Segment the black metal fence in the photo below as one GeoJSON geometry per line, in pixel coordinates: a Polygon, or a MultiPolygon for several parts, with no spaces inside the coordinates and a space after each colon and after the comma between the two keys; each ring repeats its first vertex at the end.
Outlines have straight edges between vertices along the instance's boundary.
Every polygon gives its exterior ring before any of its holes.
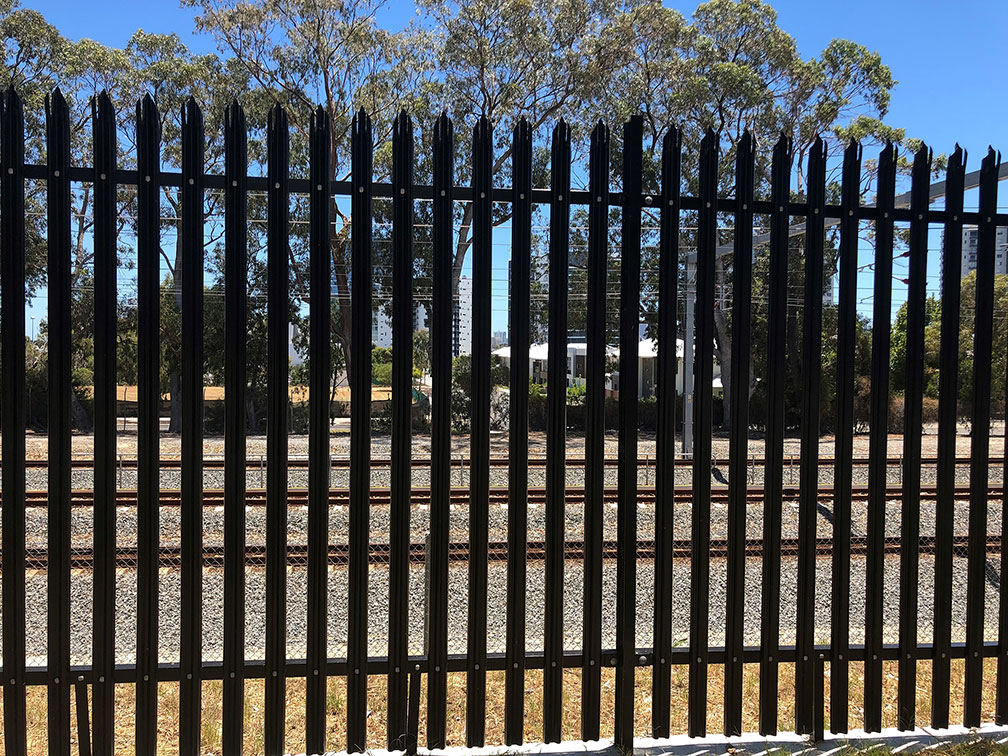
{"type": "Polygon", "coordinates": [[[706,734],[710,666],[723,665],[724,730],[731,736],[743,728],[743,665],[759,666],[759,732],[778,730],[779,665],[794,665],[795,730],[813,736],[829,730],[848,731],[851,663],[864,670],[864,729],[882,727],[883,662],[898,661],[898,727],[914,728],[918,665],[931,663],[932,727],[949,725],[950,696],[965,693],[963,722],[979,725],[984,685],[996,685],[996,721],[1008,723],[1008,583],[999,582],[996,642],[985,639],[985,570],[1008,533],[988,537],[988,501],[1008,500],[989,486],[991,392],[1007,377],[991,375],[996,227],[1008,224],[996,206],[999,161],[988,153],[979,172],[979,211],[964,211],[965,156],[959,148],[949,157],[943,210],[929,207],[930,153],[923,147],[914,155],[910,206],[895,206],[896,154],[891,144],[881,151],[876,204],[861,204],[861,146],[852,143],[843,156],[840,204],[826,202],[826,147],[817,141],[808,158],[806,200],[791,199],[791,141],[774,145],[770,199],[754,198],[755,143],[747,134],[737,147],[734,197],[719,194],[719,143],[709,132],[700,146],[698,196],[682,194],[682,136],[672,129],[662,142],[660,186],[643,186],[643,122],[635,116],[622,129],[622,191],[610,191],[610,132],[601,124],[591,134],[588,190],[571,190],[571,131],[562,123],[553,131],[549,190],[532,187],[533,134],[524,119],[514,128],[510,187],[493,187],[492,127],[483,119],[472,130],[472,177],[454,177],[455,134],[446,115],[433,127],[433,185],[414,183],[414,130],[405,112],[394,122],[392,183],[373,182],[371,122],[362,111],[354,120],[351,180],[331,180],[329,118],[321,108],[312,117],[309,179],[291,178],[287,118],[279,106],[270,113],[266,177],[248,176],[245,120],[237,103],[226,111],[224,175],[205,174],[202,115],[193,100],[183,110],[181,173],[161,170],[158,114],[149,96],[137,108],[136,170],[118,168],[116,116],[104,95],[93,101],[93,167],[71,166],[69,110],[57,91],[48,103],[46,165],[25,165],[22,102],[10,89],[3,99],[0,219],[2,230],[2,527],[3,717],[6,753],[25,753],[26,685],[47,687],[49,751],[70,751],[72,686],[91,686],[93,752],[112,753],[115,684],[134,684],[136,752],[155,752],[159,682],[179,682],[179,751],[200,752],[201,682],[223,681],[222,750],[241,751],[245,680],[265,679],[265,752],[283,753],[287,679],[304,678],[307,752],[326,751],[327,677],[346,677],[347,749],[364,749],[369,677],[386,677],[388,745],[403,748],[415,737],[421,674],[427,680],[427,745],[445,745],[449,672],[465,672],[466,744],[484,744],[488,672],[504,670],[504,741],[519,744],[525,728],[527,670],[542,670],[543,740],[559,740],[565,670],[580,670],[580,737],[598,739],[601,717],[613,717],[616,744],[629,748],[635,735],[669,736],[673,666],[688,666],[688,734],[706,734]],[[333,196],[352,202],[352,355],[367,355],[372,343],[372,200],[391,199],[393,369],[389,514],[387,657],[369,653],[371,441],[370,360],[352,359],[349,516],[345,555],[334,556],[330,544],[331,217],[333,196]],[[772,324],[786,321],[790,220],[805,221],[800,481],[795,538],[783,537],[786,344],[782,327],[767,333],[768,410],[762,491],[748,487],[748,392],[732,393],[726,540],[712,539],[712,391],[718,213],[734,218],[731,382],[750,384],[754,215],[770,218],[768,315],[772,324]],[[93,190],[95,391],[92,663],[71,666],[71,547],[70,182],[86,182],[93,190]],[[26,665],[25,188],[27,179],[47,182],[49,418],[46,666],[26,665]],[[159,571],[165,560],[159,516],[159,192],[167,185],[181,190],[183,348],[179,651],[177,664],[159,656],[159,571]],[[268,194],[268,345],[264,660],[246,660],[246,446],[245,429],[246,209],[250,190],[268,194]],[[117,489],[116,422],[117,184],[136,186],[138,285],[138,410],[135,567],[137,636],[135,663],[116,661],[117,489]],[[288,656],[288,238],[291,193],[310,198],[310,362],[306,569],[307,621],[305,658],[288,656]],[[473,338],[466,652],[449,655],[453,202],[472,202],[473,338]],[[511,204],[510,409],[506,556],[506,651],[488,652],[492,204],[511,204]],[[432,401],[429,540],[420,555],[428,571],[424,654],[409,654],[412,462],[413,216],[416,199],[433,203],[432,401]],[[545,502],[543,651],[526,650],[529,496],[528,369],[532,217],[535,204],[549,206],[549,363],[545,502]],[[204,192],[225,193],[226,362],[223,550],[204,550],[202,413],[204,192]],[[565,346],[567,330],[570,212],[587,205],[587,381],[583,508],[581,648],[565,644],[568,552],[565,346]],[[867,221],[875,235],[867,528],[855,545],[865,560],[864,638],[851,634],[854,369],[859,229],[867,221]],[[964,223],[979,226],[973,362],[964,642],[953,642],[953,509],[964,494],[955,482],[961,237],[964,223]],[[928,224],[944,227],[936,511],[933,537],[920,535],[921,416],[928,224]],[[641,291],[642,213],[659,219],[657,471],[653,488],[639,485],[637,370],[641,291]],[[910,224],[907,356],[900,531],[886,531],[892,266],[895,223],[910,224]],[[839,225],[835,486],[825,498],[832,517],[818,515],[824,237],[826,224],[839,225]],[[675,449],[676,338],[681,280],[680,219],[696,219],[695,450],[686,460],[675,449]],[[613,497],[605,479],[604,418],[607,274],[611,208],[620,208],[619,371],[621,385],[615,542],[604,539],[604,508],[613,497]],[[211,558],[223,567],[223,659],[203,659],[203,570],[211,558]],[[337,558],[348,564],[346,657],[329,655],[329,572],[337,558]],[[884,559],[899,555],[898,643],[883,643],[884,559]],[[711,558],[726,556],[724,646],[710,644],[711,558]],[[689,549],[689,640],[675,640],[673,562],[689,549]],[[746,556],[760,555],[759,644],[745,645],[746,556]],[[653,571],[652,646],[638,648],[638,565],[644,559],[653,571]],[[780,642],[781,574],[797,570],[795,644],[780,642]],[[831,562],[829,643],[816,643],[816,572],[831,562]],[[933,641],[918,642],[918,584],[933,590],[933,641]],[[635,690],[650,685],[651,728],[634,732],[635,690]],[[615,609],[603,600],[603,561],[616,559],[615,609]],[[602,711],[602,669],[615,669],[615,709],[602,711]],[[689,540],[675,539],[675,501],[690,512],[689,540]],[[654,502],[653,534],[638,531],[638,502],[654,502]],[[965,690],[950,685],[950,660],[965,659],[965,690]],[[676,467],[691,469],[692,493],[676,495],[676,467]],[[922,575],[917,559],[925,546],[934,557],[934,576],[922,575]],[[747,511],[761,508],[763,533],[747,533],[747,511]],[[615,622],[615,648],[603,647],[603,623],[615,622]],[[983,660],[997,656],[996,678],[983,680],[983,660]]]}

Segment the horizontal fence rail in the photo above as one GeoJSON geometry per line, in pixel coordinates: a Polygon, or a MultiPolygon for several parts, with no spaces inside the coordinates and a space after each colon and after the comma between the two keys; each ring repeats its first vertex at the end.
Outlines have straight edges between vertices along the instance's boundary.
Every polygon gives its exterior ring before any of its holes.
{"type": "Polygon", "coordinates": [[[138,754],[157,751],[162,683],[178,683],[178,749],[201,753],[208,681],[220,681],[220,747],[225,754],[244,750],[247,698],[262,679],[265,753],[290,751],[289,718],[304,717],[304,741],[293,750],[446,747],[451,721],[465,722],[465,745],[487,745],[492,705],[507,745],[525,742],[534,708],[544,742],[560,741],[566,708],[578,706],[578,736],[589,741],[609,732],[623,751],[639,736],[668,737],[673,708],[682,706],[689,736],[706,736],[714,690],[726,737],[743,733],[746,678],[758,668],[757,730],[776,734],[782,707],[795,713],[788,727],[811,737],[886,724],[884,669],[895,670],[896,727],[915,728],[921,664],[930,663],[930,726],[947,727],[957,698],[970,728],[987,716],[983,692],[996,688],[995,722],[1008,725],[1008,485],[1008,457],[991,447],[992,423],[1008,390],[1008,376],[995,375],[995,248],[1008,214],[997,211],[997,182],[1008,175],[992,149],[972,175],[959,148],[948,159],[943,208],[934,208],[933,155],[924,145],[910,158],[909,193],[896,195],[900,156],[890,143],[878,155],[873,202],[861,191],[868,157],[852,142],[835,167],[821,138],[803,160],[801,194],[795,193],[794,146],[786,136],[770,149],[745,132],[725,169],[719,136],[709,131],[693,145],[674,127],[647,152],[640,116],[614,131],[599,123],[581,167],[564,121],[553,129],[547,152],[523,118],[508,135],[510,186],[494,186],[494,126],[482,118],[465,134],[443,113],[419,143],[405,111],[391,125],[391,181],[376,181],[372,120],[363,109],[352,118],[349,179],[335,179],[329,114],[319,107],[307,128],[308,165],[294,165],[289,117],[278,104],[270,110],[261,165],[250,164],[250,127],[238,101],[223,113],[223,174],[208,174],[203,112],[191,97],[182,109],[179,170],[167,169],[158,108],[150,95],[137,104],[135,145],[121,168],[123,143],[109,97],[97,95],[91,105],[92,165],[71,166],[69,109],[58,89],[46,100],[44,164],[25,164],[26,116],[17,92],[7,89],[0,112],[0,333],[2,664],[4,748],[12,756],[27,753],[28,686],[45,686],[49,752],[69,753],[74,693],[80,753],[109,754],[123,723],[114,685],[133,686],[132,734],[138,754]],[[72,454],[71,201],[80,184],[93,193],[94,448],[86,455],[72,454]],[[46,186],[47,458],[26,458],[26,189],[46,186]],[[135,189],[137,452],[117,453],[117,416],[118,188],[135,189]],[[181,455],[165,457],[161,442],[162,195],[178,194],[181,455]],[[224,346],[224,455],[204,454],[207,195],[221,194],[224,346]],[[257,459],[248,439],[250,256],[249,207],[253,194],[265,195],[266,454],[257,459]],[[508,327],[511,352],[506,456],[491,444],[491,338],[496,206],[510,216],[508,327]],[[291,450],[288,348],[294,256],[289,247],[295,206],[306,217],[308,454],[291,450]],[[473,297],[468,451],[453,449],[453,340],[458,218],[471,230],[473,297]],[[417,207],[429,200],[430,451],[416,452],[412,413],[417,207]],[[929,227],[943,230],[936,453],[922,446],[929,227]],[[572,268],[586,271],[584,448],[570,453],[564,342],[568,338],[572,268]],[[379,457],[372,446],[372,317],[382,286],[391,288],[391,449],[379,457]],[[549,348],[544,455],[530,456],[529,390],[533,287],[547,289],[549,348]],[[890,443],[893,263],[905,246],[908,260],[901,450],[890,443]],[[654,455],[639,447],[642,299],[657,300],[657,425],[654,455]],[[728,455],[714,447],[715,342],[732,338],[721,368],[728,386],[764,385],[763,451],[750,453],[753,392],[737,389],[724,399],[728,455]],[[335,455],[330,436],[337,319],[351,394],[348,451],[335,455]],[[972,327],[959,333],[963,224],[979,228],[972,327]],[[856,342],[860,274],[873,280],[870,348],[856,342]],[[384,202],[391,214],[389,277],[379,277],[374,226],[384,202]],[[220,658],[207,658],[207,641],[209,585],[220,585],[220,658]],[[606,381],[618,378],[617,457],[606,456],[606,381]],[[91,626],[76,628],[77,570],[90,575],[91,626]],[[868,401],[868,456],[854,454],[855,401],[868,401]],[[178,661],[165,661],[166,602],[177,602],[178,661]],[[822,402],[835,406],[835,443],[820,452],[822,402]],[[133,581],[128,644],[119,634],[125,575],[133,581]],[[677,451],[676,428],[685,411],[694,432],[693,453],[677,451]],[[45,623],[44,666],[25,638],[35,620],[45,623]],[[956,447],[961,401],[970,407],[970,445],[956,447]],[[695,350],[681,368],[673,344],[688,327],[695,350]],[[959,360],[968,348],[973,363],[967,397],[960,396],[959,360]],[[88,632],[90,663],[80,664],[70,650],[78,633],[88,632]],[[430,151],[430,185],[416,182],[417,150],[430,151]],[[837,301],[827,325],[830,254],[838,272],[837,301]],[[858,360],[870,362],[870,397],[854,384],[858,360]],[[370,730],[375,696],[386,704],[379,743],[370,730]],[[548,151],[549,188],[533,187],[534,167],[548,151]],[[263,655],[253,658],[249,637],[263,613],[263,655]],[[760,334],[753,316],[758,296],[766,299],[769,328],[760,334]],[[676,404],[677,380],[696,387],[684,411],[676,404]],[[458,154],[471,146],[472,174],[456,176],[458,154]],[[532,233],[537,212],[549,213],[545,242],[532,233]],[[28,592],[44,572],[45,612],[28,592]],[[338,742],[329,728],[334,705],[345,715],[338,742]],[[965,187],[979,187],[979,209],[964,209],[965,187]],[[855,679],[863,686],[863,713],[852,719],[855,679]],[[420,684],[425,687],[426,733],[418,734],[420,684]],[[454,710],[456,679],[465,679],[464,712],[454,710]],[[923,606],[933,607],[928,643],[921,640],[923,606]],[[729,312],[717,278],[731,269],[729,312]],[[801,365],[802,386],[786,386],[791,363],[801,365]],[[588,189],[572,189],[573,168],[583,168],[588,189]],[[640,727],[642,691],[648,695],[650,726],[640,727]],[[835,376],[826,373],[824,353],[835,344],[835,376]],[[956,689],[950,661],[962,659],[963,683],[956,689]],[[334,244],[344,244],[348,265],[334,264],[334,244]],[[542,248],[546,269],[535,274],[532,251],[542,248]],[[618,370],[606,358],[613,339],[619,342],[618,370]],[[766,341],[765,365],[753,359],[754,345],[766,341]],[[796,392],[796,416],[785,415],[788,392],[796,392]],[[542,582],[542,602],[530,600],[532,580],[542,582]],[[871,264],[859,235],[871,228],[871,264]],[[789,314],[789,298],[800,300],[801,321],[789,314]],[[74,477],[89,471],[93,485],[82,490],[74,477]],[[350,293],[347,303],[332,297],[337,283],[350,293]],[[768,181],[755,175],[767,151],[768,181]],[[657,256],[651,283],[643,255],[657,256]],[[295,622],[305,645],[292,651],[295,622]],[[587,219],[575,240],[574,213],[587,219]],[[261,572],[264,601],[253,605],[261,572]]]}

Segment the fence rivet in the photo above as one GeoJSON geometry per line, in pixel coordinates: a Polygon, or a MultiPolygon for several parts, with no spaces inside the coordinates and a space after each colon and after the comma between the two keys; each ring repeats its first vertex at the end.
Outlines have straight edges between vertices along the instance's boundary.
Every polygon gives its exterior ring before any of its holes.
{"type": "Polygon", "coordinates": [[[100,683],[104,683],[105,681],[105,679],[103,675],[100,675],[98,679],[100,683]]]}
{"type": "Polygon", "coordinates": [[[709,202],[706,202],[706,207],[709,208],[711,207],[711,202],[707,201],[709,202]]]}
{"type": "Polygon", "coordinates": [[[957,220],[958,216],[957,215],[953,215],[952,217],[953,221],[957,220]]]}
{"type": "MultiPolygon", "coordinates": [[[[446,190],[442,189],[440,192],[440,196],[446,196],[446,190]]],[[[362,190],[363,192],[363,189],[362,190]]]]}
{"type": "MultiPolygon", "coordinates": [[[[9,167],[8,170],[8,174],[12,174],[11,175],[14,173],[14,169],[9,167]]],[[[12,682],[13,684],[13,681],[12,682]]]]}
{"type": "MultiPolygon", "coordinates": [[[[229,673],[229,677],[233,679],[235,677],[235,673],[233,671],[229,673]]],[[[146,676],[145,677],[146,679],[146,676]]]]}
{"type": "Polygon", "coordinates": [[[819,212],[819,208],[814,208],[814,214],[818,214],[819,212]]]}
{"type": "Polygon", "coordinates": [[[595,201],[600,203],[602,201],[602,197],[601,196],[597,196],[595,201]]]}
{"type": "Polygon", "coordinates": [[[83,675],[79,675],[78,677],[78,681],[82,682],[84,681],[84,677],[83,675]]]}
{"type": "Polygon", "coordinates": [[[911,654],[909,653],[907,653],[906,656],[907,659],[909,659],[911,658],[911,654]]]}
{"type": "Polygon", "coordinates": [[[748,208],[748,207],[747,203],[743,203],[742,208],[743,210],[747,210],[748,208]]]}
{"type": "Polygon", "coordinates": [[[878,658],[877,654],[873,654],[872,658],[874,659],[872,660],[877,660],[878,658]]]}
{"type": "MultiPolygon", "coordinates": [[[[360,186],[358,191],[360,192],[358,193],[364,193],[364,187],[362,186],[360,186]]],[[[442,193],[443,195],[443,190],[442,193]]]]}
{"type": "Polygon", "coordinates": [[[191,673],[187,673],[186,679],[190,680],[192,679],[192,675],[191,673]]]}
{"type": "Polygon", "coordinates": [[[822,660],[826,659],[825,658],[825,655],[822,653],[819,654],[819,659],[822,660]]]}
{"type": "Polygon", "coordinates": [[[420,664],[416,664],[414,669],[416,670],[414,671],[420,671],[420,664]]]}
{"type": "Polygon", "coordinates": [[[400,668],[399,666],[395,666],[394,671],[396,673],[400,673],[400,668]]]}
{"type": "Polygon", "coordinates": [[[666,662],[666,659],[663,657],[660,658],[660,663],[663,664],[667,663],[666,662]]]}
{"type": "Polygon", "coordinates": [[[946,658],[946,655],[943,651],[941,654],[941,658],[946,658]]]}
{"type": "MultiPolygon", "coordinates": [[[[189,177],[188,182],[190,185],[194,185],[194,179],[189,177]]],[[[104,179],[104,174],[102,176],[104,179]]]]}
{"type": "Polygon", "coordinates": [[[640,664],[645,665],[647,660],[645,655],[640,655],[639,660],[640,664]]]}
{"type": "Polygon", "coordinates": [[[60,678],[55,676],[54,681],[55,684],[59,684],[60,682],[60,678]]]}
{"type": "Polygon", "coordinates": [[[842,653],[837,655],[839,660],[843,660],[843,654],[842,653]]]}
{"type": "Polygon", "coordinates": [[[978,652],[974,651],[974,657],[977,657],[978,656],[978,652]]]}
{"type": "Polygon", "coordinates": [[[106,180],[106,175],[105,173],[101,173],[100,175],[100,179],[102,180],[106,180]]]}
{"type": "Polygon", "coordinates": [[[552,661],[551,663],[551,667],[555,668],[557,665],[556,666],[556,661],[552,661]]]}
{"type": "Polygon", "coordinates": [[[987,217],[987,222],[990,223],[992,219],[991,217],[987,217]]]}
{"type": "Polygon", "coordinates": [[[853,210],[849,210],[848,212],[849,216],[854,216],[854,212],[853,210]]]}
{"type": "Polygon", "coordinates": [[[57,168],[57,170],[54,170],[54,177],[58,177],[60,176],[60,172],[57,168]]]}
{"type": "Polygon", "coordinates": [[[279,189],[280,188],[280,184],[279,182],[275,182],[274,187],[275,189],[279,189]]]}
{"type": "Polygon", "coordinates": [[[558,201],[563,201],[564,197],[562,194],[559,194],[558,197],[558,201]]]}
{"type": "Polygon", "coordinates": [[[773,656],[771,655],[768,656],[768,661],[773,661],[773,656]]]}
{"type": "Polygon", "coordinates": [[[355,668],[354,670],[354,674],[357,675],[359,675],[360,671],[359,668],[355,668]]]}
{"type": "Polygon", "coordinates": [[[611,665],[615,666],[617,663],[617,659],[616,657],[612,657],[610,661],[611,665]]]}
{"type": "MultiPolygon", "coordinates": [[[[10,682],[11,685],[13,685],[15,684],[15,680],[13,679],[11,679],[10,682]]],[[[13,172],[12,169],[11,172],[13,172]]]]}
{"type": "Polygon", "coordinates": [[[400,188],[399,192],[401,196],[402,195],[405,195],[405,190],[404,188],[400,188]]]}
{"type": "Polygon", "coordinates": [[[523,199],[522,200],[525,198],[525,194],[522,192],[523,193],[519,193],[519,199],[523,199]]]}
{"type": "Polygon", "coordinates": [[[803,661],[808,661],[808,655],[803,655],[803,661]]]}
{"type": "Polygon", "coordinates": [[[237,180],[232,180],[232,187],[237,187],[238,185],[238,184],[237,180]]]}
{"type": "Polygon", "coordinates": [[[440,667],[439,665],[435,665],[435,672],[440,672],[440,667]]]}
{"type": "Polygon", "coordinates": [[[317,191],[322,191],[322,184],[318,184],[317,187],[317,191]]]}
{"type": "MultiPolygon", "coordinates": [[[[483,191],[480,192],[480,197],[483,198],[487,197],[486,196],[486,193],[483,191]]],[[[403,191],[405,190],[400,190],[403,191]]]]}
{"type": "Polygon", "coordinates": [[[918,219],[921,220],[923,219],[923,214],[918,214],[918,219]]]}
{"type": "MultiPolygon", "coordinates": [[[[149,681],[149,675],[145,674],[143,677],[144,682],[149,681]]],[[[234,675],[234,673],[232,673],[232,678],[234,675]]]]}
{"type": "Polygon", "coordinates": [[[590,660],[589,661],[589,666],[593,666],[595,665],[595,661],[596,660],[592,659],[590,660]]]}
{"type": "Polygon", "coordinates": [[[732,662],[734,663],[738,661],[737,656],[733,656],[732,658],[732,662]]]}
{"type": "Polygon", "coordinates": [[[475,671],[480,669],[480,666],[477,662],[474,666],[475,671]]]}
{"type": "Polygon", "coordinates": [[[513,668],[516,669],[518,668],[518,663],[516,662],[514,663],[513,664],[513,668]]]}
{"type": "Polygon", "coordinates": [[[886,218],[890,217],[889,216],[889,214],[887,211],[883,213],[883,217],[886,218]]]}
{"type": "Polygon", "coordinates": [[[646,196],[645,199],[645,203],[647,204],[651,204],[652,202],[653,201],[651,196],[646,196]]]}
{"type": "Polygon", "coordinates": [[[149,175],[146,175],[145,178],[145,182],[150,182],[151,178],[149,175]]]}
{"type": "Polygon", "coordinates": [[[319,674],[319,670],[314,668],[313,673],[314,676],[318,676],[319,674]]]}
{"type": "Polygon", "coordinates": [[[276,678],[278,673],[276,672],[278,671],[274,670],[272,672],[272,677],[276,678]]]}

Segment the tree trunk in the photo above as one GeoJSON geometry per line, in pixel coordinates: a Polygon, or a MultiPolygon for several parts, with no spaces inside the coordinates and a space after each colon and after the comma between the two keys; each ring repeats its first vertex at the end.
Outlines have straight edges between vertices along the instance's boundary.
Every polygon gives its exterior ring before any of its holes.
{"type": "Polygon", "coordinates": [[[731,419],[730,406],[733,387],[731,383],[732,348],[731,329],[724,308],[724,298],[716,296],[718,292],[726,292],[728,284],[723,259],[719,257],[715,263],[716,287],[715,293],[717,302],[714,312],[715,336],[714,355],[720,366],[723,391],[722,431],[728,432],[731,428],[731,419]]]}

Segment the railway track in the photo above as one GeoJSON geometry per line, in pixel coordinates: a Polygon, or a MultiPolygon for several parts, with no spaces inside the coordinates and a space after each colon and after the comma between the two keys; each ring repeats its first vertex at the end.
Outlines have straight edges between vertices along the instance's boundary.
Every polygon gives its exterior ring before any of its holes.
{"type": "MultiPolygon", "coordinates": [[[[94,553],[92,548],[71,548],[71,569],[93,569],[94,553]]],[[[370,543],[367,559],[370,565],[388,565],[392,556],[388,544],[370,543]]],[[[347,566],[349,562],[349,546],[345,544],[329,544],[328,560],[329,566],[347,566]]],[[[129,546],[121,546],[116,548],[116,566],[123,568],[135,568],[139,549],[129,546]]],[[[266,567],[266,550],[264,546],[245,546],[245,567],[266,567]]],[[[224,567],[224,546],[203,546],[203,563],[205,567],[224,567]]],[[[307,562],[307,544],[288,544],[286,565],[304,567],[307,562]]],[[[468,563],[470,551],[468,541],[449,542],[448,560],[454,563],[468,563]]],[[[159,567],[177,566],[181,559],[181,548],[174,546],[160,546],[159,551],[159,567]]],[[[48,562],[45,550],[34,549],[26,553],[26,570],[45,570],[48,562]]],[[[488,562],[507,562],[507,541],[491,541],[488,545],[488,562]]],[[[547,548],[545,541],[528,541],[526,553],[527,561],[545,561],[547,548]]],[[[565,560],[579,561],[585,558],[584,541],[566,541],[564,553],[565,560]]],[[[636,557],[640,560],[649,560],[655,558],[655,540],[642,539],[637,541],[636,557]]],[[[692,544],[688,539],[675,539],[672,546],[674,559],[690,559],[692,544]]],[[[711,539],[709,555],[711,559],[726,559],[728,555],[727,539],[711,539]]],[[[413,542],[409,548],[409,563],[422,565],[425,561],[425,544],[413,542]]],[[[798,538],[781,538],[781,557],[794,557],[798,555],[798,538]]],[[[745,539],[745,557],[761,557],[763,553],[762,539],[745,539]]],[[[868,539],[856,536],[851,538],[850,556],[866,556],[868,539]]],[[[923,555],[935,554],[935,536],[921,536],[917,553],[923,555]]],[[[602,544],[602,559],[609,560],[617,559],[617,541],[605,540],[602,544]]],[[[816,538],[816,556],[832,555],[832,538],[816,538]]],[[[998,554],[1002,551],[1000,535],[988,535],[985,547],[987,554],[998,554]]],[[[899,554],[901,543],[900,537],[885,537],[884,552],[890,555],[899,554]]],[[[965,549],[969,543],[966,535],[953,535],[953,549],[965,549]]]]}
{"type": "MultiPolygon", "coordinates": [[[[203,470],[224,469],[225,461],[223,456],[208,456],[203,459],[203,470]]],[[[116,458],[116,466],[121,469],[135,469],[138,465],[136,455],[123,455],[116,458]]],[[[90,457],[72,457],[70,463],[72,469],[92,469],[95,461],[90,457]]],[[[309,462],[307,456],[289,456],[287,467],[291,469],[307,469],[309,462]]],[[[181,459],[177,457],[159,459],[159,468],[167,470],[181,468],[181,459]]],[[[258,470],[267,464],[266,456],[246,458],[246,468],[258,470]]],[[[330,462],[331,469],[348,469],[350,465],[349,457],[333,457],[330,462]]],[[[387,469],[392,467],[391,458],[372,458],[370,462],[371,467],[377,469],[387,469]]],[[[26,466],[30,469],[44,469],[48,467],[48,459],[26,459],[26,466]]],[[[490,468],[508,467],[509,459],[505,456],[496,456],[489,459],[490,468]]],[[[470,463],[469,456],[452,457],[451,464],[453,468],[468,467],[470,463]]],[[[638,467],[653,467],[656,463],[656,457],[652,455],[638,458],[638,467]]],[[[432,461],[428,458],[411,459],[411,468],[429,468],[432,461]]],[[[545,457],[530,457],[527,461],[530,468],[546,467],[545,457]]],[[[569,457],[566,461],[566,467],[584,467],[585,458],[569,457]]],[[[765,466],[765,458],[760,456],[750,456],[748,462],[750,466],[761,467],[765,466]]],[[[832,467],[835,463],[835,457],[819,457],[819,467],[832,467]]],[[[854,457],[851,464],[856,467],[868,466],[868,457],[854,457]]],[[[989,456],[989,465],[1005,465],[1005,456],[989,456]]],[[[902,456],[889,456],[886,462],[888,466],[902,465],[902,456]]],[[[711,460],[715,467],[728,466],[728,457],[718,457],[711,460]]],[[[676,455],[676,466],[687,466],[691,464],[691,459],[676,455]]],[[[967,456],[958,456],[955,461],[955,465],[970,465],[971,459],[967,456]]],[[[784,457],[786,466],[790,463],[797,464],[800,455],[791,454],[784,457]]],[[[607,467],[615,467],[619,464],[616,457],[605,458],[603,464],[607,467]]],[[[934,466],[938,461],[936,457],[921,459],[921,466],[934,466]]]]}
{"type": "MultiPolygon", "coordinates": [[[[71,493],[71,507],[91,507],[94,503],[94,493],[90,490],[76,490],[71,493]]],[[[390,488],[371,488],[370,505],[376,507],[388,507],[391,503],[390,488]]],[[[178,508],[181,504],[181,491],[164,489],[160,491],[159,506],[178,508]]],[[[203,492],[203,507],[219,507],[224,505],[224,491],[220,489],[208,489],[203,492]]],[[[289,507],[308,506],[308,489],[288,489],[287,499],[289,507]]],[[[33,490],[26,492],[26,504],[30,507],[48,507],[48,491],[33,490]]],[[[411,490],[411,505],[415,507],[430,505],[430,488],[416,487],[411,490]]],[[[136,490],[119,490],[117,494],[117,507],[134,507],[138,505],[136,490]]],[[[246,506],[266,506],[266,494],[265,489],[247,489],[246,506]]],[[[469,506],[469,493],[466,487],[454,487],[450,494],[450,505],[469,506]]],[[[492,487],[489,494],[490,506],[507,504],[509,493],[507,487],[492,487]]],[[[331,506],[349,506],[349,490],[333,488],[330,492],[329,502],[331,506]]],[[[566,503],[572,506],[581,504],[584,499],[584,487],[567,486],[566,491],[566,503]]],[[[529,487],[526,500],[531,504],[545,505],[547,490],[543,487],[529,487]]],[[[674,490],[673,503],[686,503],[692,501],[693,495],[691,486],[677,486],[674,490]]],[[[639,503],[654,505],[656,493],[653,486],[639,486],[637,499],[639,503]]],[[[727,504],[729,496],[728,486],[712,486],[711,495],[713,503],[727,504]]],[[[749,486],[746,493],[747,502],[758,504],[763,502],[764,490],[762,486],[749,486]]],[[[820,486],[817,496],[820,502],[829,503],[835,499],[833,486],[820,486]]],[[[927,501],[937,499],[937,485],[922,485],[919,499],[927,501]]],[[[798,486],[784,486],[783,501],[792,502],[799,500],[800,490],[798,486]]],[[[854,487],[852,491],[852,502],[868,501],[868,487],[854,487]]],[[[902,495],[902,486],[888,486],[885,491],[886,500],[899,500],[902,495]]],[[[609,487],[604,490],[603,500],[608,503],[617,502],[617,488],[609,487]]],[[[956,485],[954,495],[958,500],[968,497],[970,490],[968,485],[956,485]]],[[[1002,496],[1004,486],[991,483],[988,487],[988,498],[1002,496]]]]}

